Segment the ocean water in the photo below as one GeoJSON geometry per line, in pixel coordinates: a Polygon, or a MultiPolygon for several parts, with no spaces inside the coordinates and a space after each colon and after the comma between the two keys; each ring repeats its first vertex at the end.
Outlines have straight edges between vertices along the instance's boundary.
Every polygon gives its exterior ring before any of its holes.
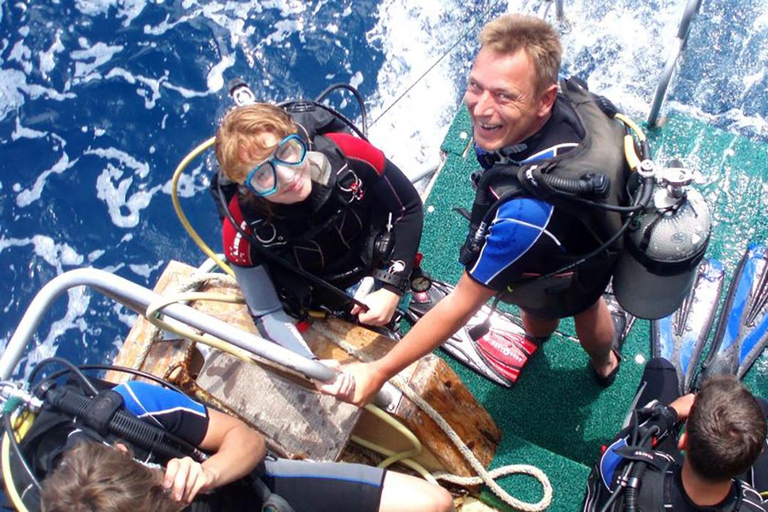
{"type": "MultiPolygon", "coordinates": [[[[134,0],[4,1],[0,3],[0,290],[0,351],[4,350],[18,322],[37,291],[52,278],[76,267],[101,268],[151,288],[171,258],[196,265],[205,259],[175,217],[170,200],[170,179],[177,164],[192,148],[213,134],[218,120],[230,105],[225,84],[236,76],[247,80],[260,99],[275,101],[315,97],[331,83],[354,84],[363,95],[369,115],[371,140],[410,176],[438,162],[440,142],[459,105],[476,44],[477,25],[504,11],[530,11],[537,3],[442,0],[272,0],[262,1],[134,0]]],[[[768,0],[706,1],[693,26],[687,51],[671,85],[665,111],[679,111],[760,142],[768,141],[768,76],[768,0]]],[[[587,78],[591,89],[605,94],[638,120],[647,116],[657,77],[672,46],[685,2],[661,0],[647,2],[580,0],[565,3],[568,22],[561,25],[565,52],[564,72],[587,78]]],[[[55,353],[83,363],[107,361],[116,353],[136,314],[90,289],[73,289],[55,303],[40,326],[19,371],[25,374],[32,363],[55,353]]],[[[190,165],[180,184],[181,203],[189,219],[211,247],[221,249],[215,211],[206,185],[214,167],[210,154],[190,165]]],[[[354,118],[359,115],[349,97],[337,96],[332,103],[354,118]]]]}

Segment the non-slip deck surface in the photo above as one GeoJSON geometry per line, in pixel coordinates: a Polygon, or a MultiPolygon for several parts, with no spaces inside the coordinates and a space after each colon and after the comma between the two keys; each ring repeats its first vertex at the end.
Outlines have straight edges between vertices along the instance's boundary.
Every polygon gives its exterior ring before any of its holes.
{"type": "MultiPolygon", "coordinates": [[[[620,428],[649,355],[650,335],[649,321],[638,320],[623,347],[624,360],[614,385],[604,391],[596,385],[587,369],[588,358],[575,340],[572,320],[565,320],[560,327],[561,335],[556,335],[534,356],[513,388],[505,389],[486,380],[443,354],[481,403],[485,406],[505,434],[493,465],[527,463],[540,466],[549,476],[556,491],[551,511],[579,510],[589,469],[600,449],[620,428]]],[[[690,118],[673,117],[661,128],[649,132],[658,164],[675,157],[701,171],[700,189],[714,213],[714,225],[708,256],[721,259],[728,273],[726,286],[748,242],[768,240],[768,218],[764,212],[768,206],[768,148],[744,138],[715,129],[690,118]]],[[[436,278],[455,283],[461,274],[458,251],[466,236],[468,222],[452,209],[456,207],[471,208],[473,193],[469,180],[470,173],[478,167],[470,144],[471,130],[466,110],[461,108],[442,145],[448,158],[425,202],[425,228],[420,248],[425,256],[424,267],[436,278]]],[[[744,380],[758,394],[768,397],[768,358],[763,355],[744,380]]],[[[534,501],[539,498],[539,488],[522,476],[501,480],[502,486],[522,499],[534,501]]]]}

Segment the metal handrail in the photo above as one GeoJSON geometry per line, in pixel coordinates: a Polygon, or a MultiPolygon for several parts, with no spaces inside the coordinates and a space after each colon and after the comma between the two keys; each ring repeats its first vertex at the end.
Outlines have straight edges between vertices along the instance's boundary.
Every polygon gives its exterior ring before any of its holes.
{"type": "MultiPolygon", "coordinates": [[[[6,380],[10,378],[44,315],[53,303],[68,289],[78,286],[89,286],[142,315],[150,305],[162,299],[160,295],[142,286],[108,272],[91,268],[84,268],[69,271],[58,276],[45,285],[37,294],[23,316],[0,359],[0,380],[6,380]]],[[[219,338],[232,345],[318,381],[327,382],[335,379],[336,371],[317,361],[306,358],[261,337],[238,329],[221,320],[182,304],[176,303],[161,308],[164,315],[219,338]]],[[[375,402],[386,407],[392,400],[392,395],[380,392],[375,402]]]]}
{"type": "Polygon", "coordinates": [[[537,7],[533,8],[530,12],[534,12],[539,18],[546,19],[549,13],[549,9],[554,1],[556,12],[555,10],[556,18],[561,21],[564,17],[564,5],[563,0],[542,0],[537,7]]]}
{"type": "Polygon", "coordinates": [[[671,52],[666,62],[657,86],[647,121],[650,126],[656,126],[658,120],[660,109],[666,95],[667,89],[679,57],[686,45],[689,34],[692,21],[698,13],[701,5],[701,0],[688,0],[678,30],[676,38],[676,43],[671,52]]]}

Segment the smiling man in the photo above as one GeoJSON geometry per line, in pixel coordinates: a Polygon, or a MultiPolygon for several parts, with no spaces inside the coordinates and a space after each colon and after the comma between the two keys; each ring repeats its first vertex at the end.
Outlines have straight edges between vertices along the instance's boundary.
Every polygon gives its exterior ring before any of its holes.
{"type": "Polygon", "coordinates": [[[558,88],[558,76],[562,50],[558,35],[550,25],[540,19],[518,15],[505,15],[486,24],[480,36],[481,47],[469,76],[465,100],[472,122],[476,154],[483,171],[474,174],[478,192],[473,207],[470,232],[459,258],[466,269],[454,291],[430,310],[386,357],[372,363],[347,366],[344,371],[354,377],[354,390],[346,377],[324,387],[326,391],[358,404],[367,402],[382,384],[414,361],[439,346],[470,319],[494,295],[521,308],[526,338],[506,342],[515,346],[501,346],[502,340],[494,340],[500,360],[493,366],[513,382],[530,355],[554,332],[561,318],[574,317],[577,335],[590,360],[590,367],[597,383],[604,388],[612,383],[620,364],[619,354],[613,347],[615,333],[611,316],[602,295],[609,282],[616,259],[616,247],[609,242],[621,221],[616,214],[568,204],[552,195],[552,201],[530,190],[530,185],[517,178],[525,171],[545,172],[553,176],[581,180],[586,170],[599,174],[611,184],[602,197],[608,203],[618,204],[624,189],[625,164],[620,144],[625,130],[604,108],[609,103],[589,93],[577,79],[566,80],[558,88]],[[502,359],[512,352],[516,357],[502,359]]]}

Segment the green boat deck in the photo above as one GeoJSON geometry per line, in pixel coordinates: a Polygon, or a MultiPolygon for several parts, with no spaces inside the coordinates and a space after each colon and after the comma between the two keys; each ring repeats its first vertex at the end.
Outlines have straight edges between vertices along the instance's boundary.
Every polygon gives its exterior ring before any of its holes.
{"type": "MultiPolygon", "coordinates": [[[[510,389],[503,388],[481,377],[447,355],[443,356],[490,413],[503,432],[503,438],[492,467],[520,463],[537,465],[548,475],[554,488],[553,511],[579,511],[590,466],[598,456],[601,447],[620,429],[650,353],[650,321],[638,320],[624,344],[622,367],[613,386],[604,390],[597,386],[587,369],[588,357],[575,339],[572,319],[562,321],[558,332],[529,362],[517,383],[510,389]]],[[[719,259],[727,270],[726,287],[747,244],[768,239],[768,218],[764,214],[768,201],[765,167],[768,162],[768,147],[739,136],[718,130],[691,118],[673,115],[663,127],[648,132],[657,162],[662,164],[675,156],[701,172],[700,189],[714,213],[713,232],[707,255],[719,259]]],[[[442,145],[447,158],[425,202],[425,226],[421,246],[425,256],[424,268],[436,278],[455,284],[461,274],[458,251],[466,235],[468,222],[452,208],[459,207],[470,209],[474,195],[467,176],[478,167],[471,146],[471,126],[465,107],[461,108],[442,145]]],[[[503,477],[499,483],[516,497],[528,501],[537,501],[541,497],[540,486],[528,476],[503,477]]],[[[768,397],[768,359],[764,353],[744,380],[754,393],[768,397]]],[[[494,502],[489,491],[483,494],[494,502]]]]}

